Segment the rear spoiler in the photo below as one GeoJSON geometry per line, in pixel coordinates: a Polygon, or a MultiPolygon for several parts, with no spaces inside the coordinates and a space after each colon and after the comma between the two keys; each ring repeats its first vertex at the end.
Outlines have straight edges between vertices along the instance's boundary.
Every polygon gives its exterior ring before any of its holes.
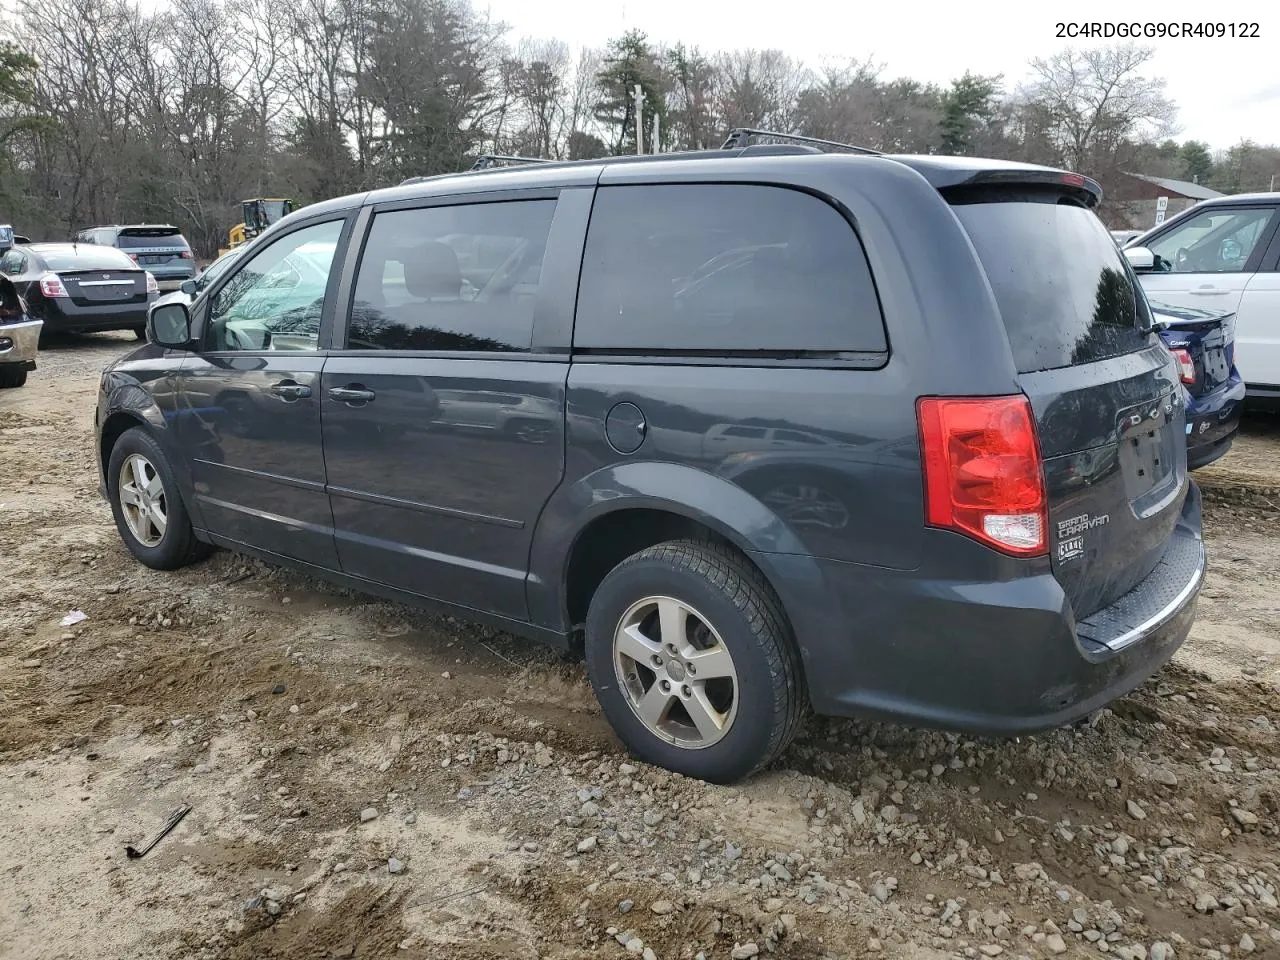
{"type": "Polygon", "coordinates": [[[117,233],[123,236],[140,236],[144,237],[151,236],[166,236],[181,235],[181,230],[175,226],[169,225],[156,225],[152,226],[123,227],[117,233]]]}
{"type": "Polygon", "coordinates": [[[1095,181],[1079,173],[1050,167],[982,158],[944,157],[929,155],[889,157],[916,170],[936,189],[953,202],[981,200],[985,193],[1023,190],[1042,194],[1052,192],[1068,196],[1089,208],[1096,208],[1103,198],[1102,187],[1095,181]]]}
{"type": "Polygon", "coordinates": [[[1009,170],[981,170],[958,182],[938,188],[947,197],[962,197],[987,191],[1016,190],[1021,189],[1040,192],[1052,191],[1067,195],[1091,209],[1095,209],[1101,202],[1103,195],[1102,186],[1092,179],[1077,173],[1052,170],[1038,170],[1033,168],[1009,170]]]}

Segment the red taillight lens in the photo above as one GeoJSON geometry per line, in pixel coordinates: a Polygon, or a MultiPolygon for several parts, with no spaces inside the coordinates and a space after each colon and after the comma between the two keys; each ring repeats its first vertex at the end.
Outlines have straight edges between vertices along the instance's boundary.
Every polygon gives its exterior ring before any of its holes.
{"type": "Polygon", "coordinates": [[[1082,175],[1074,173],[1066,173],[1061,176],[1061,181],[1066,184],[1077,186],[1083,186],[1085,183],[1085,177],[1082,175]]]}
{"type": "Polygon", "coordinates": [[[926,522],[931,526],[958,531],[1013,556],[1038,556],[1046,551],[1047,507],[1041,460],[1029,401],[1023,396],[983,398],[921,398],[917,405],[926,489],[926,522]]]}
{"type": "Polygon", "coordinates": [[[180,257],[184,259],[195,259],[192,251],[188,250],[184,250],[180,252],[180,257]]]}
{"type": "Polygon", "coordinates": [[[1175,348],[1171,350],[1178,363],[1181,381],[1185,384],[1194,384],[1196,380],[1196,374],[1195,363],[1188,350],[1180,348],[1175,348]]]}
{"type": "Polygon", "coordinates": [[[41,294],[47,298],[53,298],[68,297],[69,295],[61,280],[56,274],[48,273],[41,277],[39,283],[41,294]]]}
{"type": "Polygon", "coordinates": [[[150,272],[146,272],[146,290],[148,294],[160,293],[156,278],[150,273],[150,272]]]}
{"type": "Polygon", "coordinates": [[[134,254],[127,254],[130,260],[137,264],[138,261],[138,255],[134,254]]]}

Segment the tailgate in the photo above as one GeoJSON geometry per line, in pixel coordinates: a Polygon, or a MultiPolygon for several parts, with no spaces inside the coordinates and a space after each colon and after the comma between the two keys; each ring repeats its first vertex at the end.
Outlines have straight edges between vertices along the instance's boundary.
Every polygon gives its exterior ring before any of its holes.
{"type": "Polygon", "coordinates": [[[1023,375],[1018,378],[1033,407],[1040,439],[1049,509],[1049,546],[1054,573],[1071,600],[1078,620],[1117,600],[1153,571],[1168,547],[1186,492],[1185,412],[1180,384],[1166,351],[1158,345],[1135,354],[1081,366],[1023,375]]]}
{"type": "Polygon", "coordinates": [[[1117,600],[1151,573],[1169,548],[1187,488],[1183,394],[1176,363],[1153,330],[1151,314],[1131,269],[1094,213],[1064,192],[1006,186],[953,199],[953,209],[969,235],[990,282],[1006,330],[1019,385],[1031,402],[1044,470],[1049,526],[1047,541],[1054,571],[1080,620],[1117,600]]]}

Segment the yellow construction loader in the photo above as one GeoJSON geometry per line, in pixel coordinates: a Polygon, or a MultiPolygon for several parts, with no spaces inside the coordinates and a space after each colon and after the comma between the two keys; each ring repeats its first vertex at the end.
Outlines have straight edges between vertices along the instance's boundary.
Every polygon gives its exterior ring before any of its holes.
{"type": "Polygon", "coordinates": [[[242,221],[231,228],[228,234],[228,246],[219,251],[219,256],[255,237],[269,226],[290,213],[295,209],[294,202],[291,198],[254,198],[242,202],[242,221]]]}

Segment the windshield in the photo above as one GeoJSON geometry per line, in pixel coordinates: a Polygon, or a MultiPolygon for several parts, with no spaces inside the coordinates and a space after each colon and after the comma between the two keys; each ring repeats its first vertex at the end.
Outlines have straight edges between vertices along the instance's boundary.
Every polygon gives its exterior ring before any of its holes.
{"type": "Polygon", "coordinates": [[[286,201],[280,200],[267,200],[263,202],[265,215],[268,224],[272,224],[285,215],[285,211],[286,201]]]}
{"type": "Polygon", "coordinates": [[[1019,373],[1083,364],[1139,350],[1150,341],[1139,329],[1150,324],[1148,307],[1120,250],[1099,219],[1092,212],[1073,203],[1021,198],[1009,201],[956,204],[953,209],[970,236],[992,286],[1019,373]]]}
{"type": "Polygon", "coordinates": [[[137,270],[137,265],[126,255],[112,247],[86,244],[82,245],[51,247],[34,246],[30,249],[37,254],[50,271],[102,270],[137,270]]]}

